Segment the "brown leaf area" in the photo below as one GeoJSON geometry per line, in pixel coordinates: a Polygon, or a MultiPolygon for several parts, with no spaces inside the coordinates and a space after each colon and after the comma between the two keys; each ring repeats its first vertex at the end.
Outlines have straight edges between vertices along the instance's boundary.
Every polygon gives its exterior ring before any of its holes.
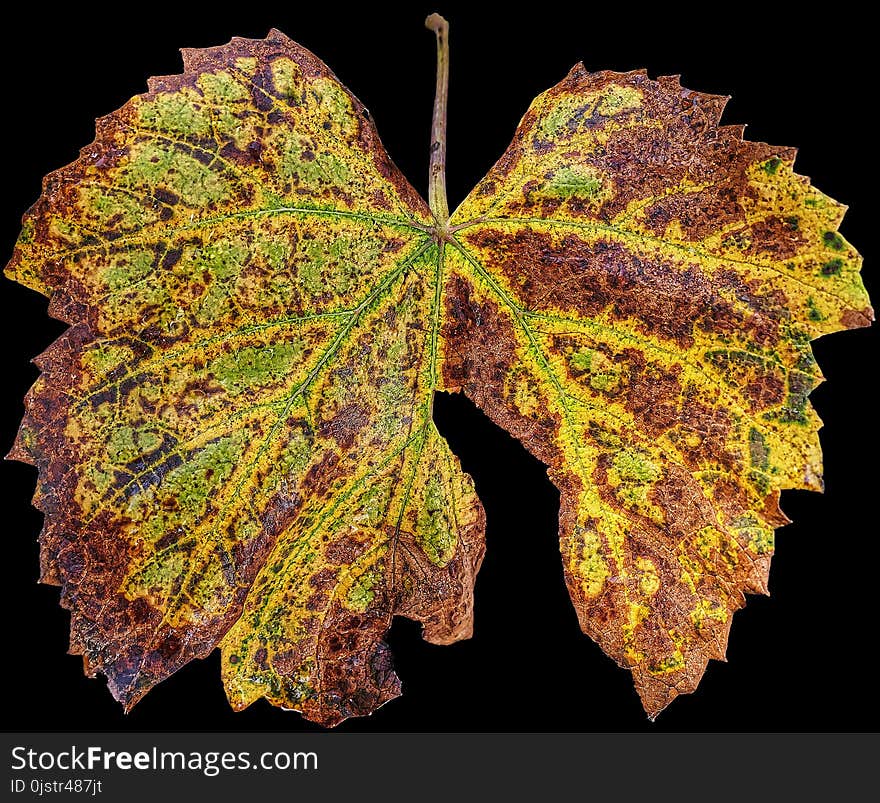
{"type": "Polygon", "coordinates": [[[364,109],[314,56],[275,31],[264,41],[236,39],[220,48],[184,52],[184,74],[150,80],[150,91],[97,123],[97,138],[75,163],[45,178],[43,196],[28,213],[8,274],[50,296],[50,313],[73,326],[38,359],[42,375],[26,399],[27,411],[11,456],[38,465],[41,478],[33,503],[46,514],[41,542],[41,581],[61,585],[61,604],[71,611],[71,652],[83,655],[86,674],[106,676],[111,693],[128,709],[179,667],[220,647],[229,702],[240,709],[263,697],[329,726],[351,716],[368,714],[401,691],[383,637],[395,614],[423,622],[425,639],[443,644],[471,635],[474,577],[483,555],[484,514],[471,485],[430,421],[425,304],[432,298],[423,204],[388,158],[364,109]]]}
{"type": "Polygon", "coordinates": [[[274,30],[265,40],[234,39],[223,47],[184,51],[184,74],[150,80],[149,91],[97,122],[97,136],[76,162],[46,177],[41,198],[29,211],[6,275],[50,297],[50,313],[72,327],[36,361],[41,372],[11,455],[40,468],[34,503],[46,516],[41,542],[41,581],[61,586],[61,604],[71,611],[71,648],[127,708],[184,664],[220,648],[226,696],[237,711],[262,698],[328,726],[371,712],[401,692],[384,637],[395,615],[421,621],[425,640],[444,645],[472,635],[474,582],[484,554],[485,516],[472,484],[432,422],[432,398],[436,390],[462,391],[544,463],[561,494],[559,535],[566,581],[583,630],[632,675],[649,716],[696,687],[710,658],[723,659],[732,617],[749,593],[765,593],[782,488],[821,489],[819,422],[806,397],[821,379],[809,340],[872,321],[857,253],[837,231],[844,209],[793,172],[794,150],[742,141],[742,127],[719,125],[724,99],[683,89],[676,78],[585,71],[581,65],[533,102],[506,153],[448,221],[436,219],[387,156],[366,110],[316,57],[274,30]]]}
{"type": "Polygon", "coordinates": [[[788,522],[778,505],[782,488],[822,489],[818,423],[806,397],[821,379],[807,342],[826,332],[866,325],[874,318],[858,274],[860,259],[836,231],[844,210],[791,171],[795,151],[742,140],[743,127],[719,125],[726,99],[686,90],[674,76],[650,80],[645,73],[588,73],[578,64],[562,82],[534,100],[508,150],[452,217],[456,267],[446,301],[444,387],[462,390],[545,464],[561,495],[559,533],[567,584],[583,630],[621,665],[630,669],[645,709],[653,718],[679,694],[694,691],[710,659],[724,659],[733,613],[745,604],[745,593],[766,593],[774,529],[788,522]]]}

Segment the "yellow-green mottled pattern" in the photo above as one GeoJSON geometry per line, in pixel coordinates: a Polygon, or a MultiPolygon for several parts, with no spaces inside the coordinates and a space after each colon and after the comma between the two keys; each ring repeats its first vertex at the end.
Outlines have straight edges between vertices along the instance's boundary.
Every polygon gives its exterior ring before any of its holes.
{"type": "Polygon", "coordinates": [[[62,603],[72,611],[71,647],[127,707],[183,664],[220,646],[227,697],[238,710],[262,697],[327,725],[373,710],[400,691],[383,636],[395,614],[422,621],[426,640],[444,644],[471,634],[474,579],[483,555],[483,512],[472,485],[430,419],[434,390],[463,391],[545,463],[561,493],[560,544],[566,580],[583,629],[632,674],[649,715],[696,686],[710,657],[722,658],[733,613],[749,592],[765,592],[781,488],[821,488],[819,422],[806,397],[821,379],[808,342],[821,334],[868,324],[873,316],[859,277],[860,257],[837,231],[844,209],[792,171],[794,151],[742,141],[742,128],[718,125],[724,99],[683,90],[676,79],[575,70],[534,101],[505,155],[448,221],[436,219],[386,156],[366,111],[314,56],[274,31],[269,37],[184,53],[184,75],[150,80],[149,91],[97,123],[97,137],[75,163],[46,177],[43,196],[28,213],[7,275],[51,297],[50,312],[73,326],[44,354],[13,455],[40,467],[36,503],[46,514],[41,553],[43,581],[62,584],[62,603]]]}
{"type": "Polygon", "coordinates": [[[583,629],[633,675],[646,709],[653,716],[679,693],[694,690],[709,658],[723,658],[732,613],[744,604],[743,592],[765,592],[775,527],[786,521],[777,504],[781,488],[821,489],[820,422],[806,398],[821,378],[808,342],[825,333],[869,324],[872,315],[859,274],[860,257],[836,230],[844,209],[792,171],[794,151],[742,141],[740,127],[717,126],[725,100],[683,90],[675,79],[650,80],[642,73],[586,73],[579,64],[563,82],[534,100],[505,155],[451,217],[444,371],[445,387],[463,390],[545,462],[561,493],[560,538],[567,583],[583,629]]]}
{"type": "Polygon", "coordinates": [[[327,724],[371,711],[400,690],[382,637],[396,612],[424,622],[425,638],[444,643],[470,634],[474,577],[482,556],[482,511],[468,479],[430,421],[437,341],[441,259],[427,229],[428,211],[386,156],[364,109],[312,55],[275,32],[265,41],[234,40],[223,48],[185,53],[185,75],[151,80],[150,91],[98,123],[98,137],[75,164],[47,177],[44,194],[28,215],[8,275],[51,296],[52,311],[75,326],[39,360],[44,373],[32,391],[15,454],[38,463],[43,474],[37,502],[48,514],[42,541],[43,579],[63,585],[63,603],[72,610],[72,649],[83,653],[89,673],[104,672],[115,695],[128,707],[179,666],[220,646],[229,700],[238,709],[262,696],[327,724]]]}

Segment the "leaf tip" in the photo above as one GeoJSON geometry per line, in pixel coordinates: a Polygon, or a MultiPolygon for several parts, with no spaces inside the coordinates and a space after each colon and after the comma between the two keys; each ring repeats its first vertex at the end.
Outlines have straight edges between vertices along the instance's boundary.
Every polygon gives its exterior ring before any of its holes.
{"type": "Polygon", "coordinates": [[[24,432],[24,427],[20,427],[11,448],[3,458],[5,460],[33,464],[33,458],[25,442],[26,436],[24,432]]]}
{"type": "Polygon", "coordinates": [[[564,80],[574,80],[584,76],[588,73],[583,61],[579,61],[571,67],[564,80]]]}
{"type": "Polygon", "coordinates": [[[286,45],[292,43],[292,40],[283,32],[278,29],[273,27],[273,28],[269,30],[265,38],[266,41],[286,45]]]}

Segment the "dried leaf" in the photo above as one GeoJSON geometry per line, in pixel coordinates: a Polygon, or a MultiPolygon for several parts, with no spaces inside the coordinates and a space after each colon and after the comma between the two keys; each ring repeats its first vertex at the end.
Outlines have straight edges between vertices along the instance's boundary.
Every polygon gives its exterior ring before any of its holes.
{"type": "Polygon", "coordinates": [[[74,163],[46,177],[42,198],[29,210],[7,275],[51,297],[50,313],[72,326],[38,361],[41,371],[11,456],[40,467],[35,503],[46,515],[41,541],[42,581],[62,585],[62,604],[72,611],[71,648],[127,708],[188,661],[221,647],[225,691],[236,710],[262,697],[327,725],[370,712],[400,692],[384,636],[395,614],[421,621],[428,641],[445,644],[471,635],[474,579],[483,555],[484,514],[472,484],[431,420],[434,391],[463,391],[546,465],[561,493],[560,538],[567,583],[583,629],[632,674],[650,716],[696,686],[709,658],[722,658],[732,617],[747,592],[765,592],[781,488],[821,488],[819,422],[806,397],[821,378],[808,342],[821,334],[868,324],[873,316],[859,276],[860,257],[836,231],[844,209],[792,171],[793,150],[741,141],[742,128],[717,125],[725,99],[683,90],[676,79],[575,69],[532,104],[507,152],[448,221],[441,191],[443,148],[433,148],[431,210],[390,162],[363,107],[309,51],[274,30],[265,40],[234,39],[224,47],[184,51],[184,74],[150,80],[148,91],[97,123],[97,138],[74,163]]]}

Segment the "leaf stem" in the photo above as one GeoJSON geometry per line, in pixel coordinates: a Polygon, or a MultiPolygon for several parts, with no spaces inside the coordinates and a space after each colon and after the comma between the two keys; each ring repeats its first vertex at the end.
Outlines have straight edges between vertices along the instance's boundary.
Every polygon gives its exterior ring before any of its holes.
{"type": "Polygon", "coordinates": [[[434,13],[427,18],[425,24],[428,29],[435,32],[437,39],[437,74],[436,91],[433,111],[429,174],[429,206],[439,227],[445,227],[449,217],[445,177],[446,151],[446,129],[449,67],[448,23],[441,15],[434,13]]]}

